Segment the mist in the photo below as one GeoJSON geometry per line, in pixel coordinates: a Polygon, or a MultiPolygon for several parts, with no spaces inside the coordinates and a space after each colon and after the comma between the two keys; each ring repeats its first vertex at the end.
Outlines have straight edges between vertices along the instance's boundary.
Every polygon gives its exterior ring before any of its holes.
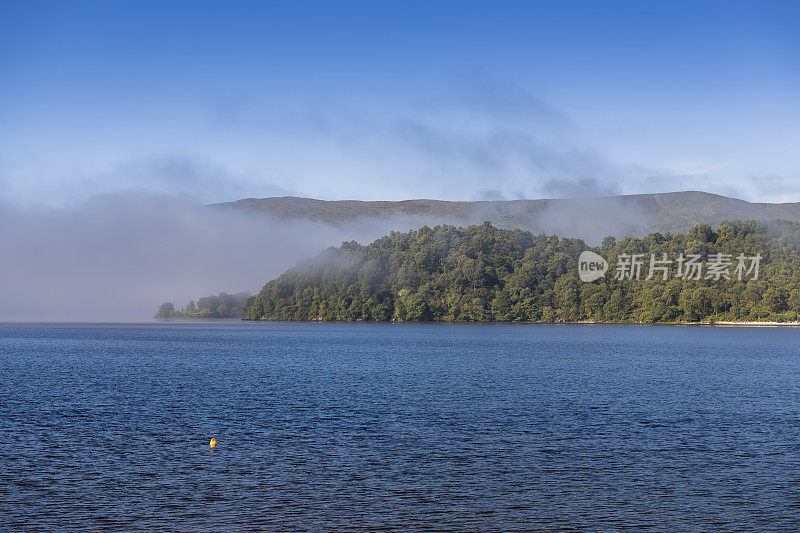
{"type": "MultiPolygon", "coordinates": [[[[224,291],[256,293],[265,283],[302,259],[315,256],[325,248],[353,240],[366,244],[392,231],[406,231],[426,225],[450,224],[460,226],[491,220],[500,227],[509,227],[503,201],[475,209],[466,219],[426,216],[365,217],[344,223],[332,224],[307,220],[281,220],[265,216],[203,206],[188,199],[140,193],[117,193],[97,196],[73,208],[28,208],[0,206],[0,321],[149,321],[162,301],[170,301],[179,308],[192,299],[224,291]]],[[[649,230],[649,218],[644,211],[612,197],[580,200],[552,200],[539,215],[521,224],[531,232],[582,238],[589,244],[597,244],[606,236],[643,235],[649,230]]]]}
{"type": "Polygon", "coordinates": [[[602,198],[582,198],[552,201],[537,220],[538,231],[542,233],[554,234],[564,237],[574,237],[583,239],[588,245],[599,245],[605,237],[612,236],[619,239],[626,236],[641,237],[655,230],[653,223],[653,213],[641,205],[624,201],[618,197],[604,197],[602,198]]]}
{"type": "Polygon", "coordinates": [[[213,209],[171,197],[128,193],[98,196],[75,208],[0,208],[0,321],[149,321],[162,301],[172,301],[178,308],[192,299],[222,291],[255,293],[265,283],[301,259],[314,256],[327,247],[351,240],[368,242],[393,230],[404,231],[428,222],[422,218],[408,219],[401,217],[360,221],[338,226],[308,221],[282,221],[225,210],[213,209]]]}

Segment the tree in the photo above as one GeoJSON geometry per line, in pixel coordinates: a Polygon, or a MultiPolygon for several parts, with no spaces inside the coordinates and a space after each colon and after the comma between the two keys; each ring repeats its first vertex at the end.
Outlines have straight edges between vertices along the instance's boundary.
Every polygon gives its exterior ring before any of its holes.
{"type": "Polygon", "coordinates": [[[159,307],[155,316],[155,318],[170,318],[174,316],[175,312],[174,305],[170,302],[163,302],[159,307]]]}

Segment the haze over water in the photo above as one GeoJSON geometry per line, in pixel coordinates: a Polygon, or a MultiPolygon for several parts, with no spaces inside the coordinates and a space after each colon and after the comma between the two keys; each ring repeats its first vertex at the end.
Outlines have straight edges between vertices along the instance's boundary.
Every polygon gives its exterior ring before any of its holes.
{"type": "Polygon", "coordinates": [[[136,325],[0,325],[0,372],[3,400],[0,404],[0,524],[27,529],[252,530],[552,530],[560,527],[719,530],[797,529],[800,525],[800,393],[800,331],[794,329],[588,326],[291,324],[227,323],[136,325]],[[212,435],[219,443],[214,451],[207,446],[212,435]]]}

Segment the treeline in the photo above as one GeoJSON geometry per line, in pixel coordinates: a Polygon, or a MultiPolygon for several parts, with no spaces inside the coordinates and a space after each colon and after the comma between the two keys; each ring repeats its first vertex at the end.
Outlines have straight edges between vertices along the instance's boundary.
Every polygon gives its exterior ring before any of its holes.
{"type": "Polygon", "coordinates": [[[366,246],[351,242],[327,250],[314,259],[297,265],[263,287],[259,294],[247,300],[244,309],[246,319],[309,321],[579,322],[583,321],[652,323],[657,322],[740,321],[795,321],[800,311],[800,223],[735,221],[722,223],[717,230],[702,224],[682,234],[653,233],[643,238],[605,239],[600,247],[588,247],[583,241],[495,228],[490,223],[462,228],[449,226],[425,227],[406,233],[393,232],[366,246]],[[671,271],[665,281],[660,273],[647,280],[650,256],[677,258],[682,254],[700,254],[705,261],[715,254],[730,254],[735,264],[737,255],[761,256],[758,279],[751,279],[752,273],[739,281],[731,266],[729,279],[684,279],[671,271]],[[577,259],[583,250],[593,250],[608,260],[609,270],[603,278],[592,282],[579,281],[577,259]],[[615,279],[615,269],[619,259],[640,253],[645,259],[640,279],[615,279]]]}
{"type": "Polygon", "coordinates": [[[192,300],[178,311],[171,302],[165,302],[160,305],[154,317],[155,318],[241,318],[244,316],[243,307],[250,295],[243,292],[230,295],[226,293],[222,292],[215,296],[214,295],[200,298],[196,303],[192,300]]]}

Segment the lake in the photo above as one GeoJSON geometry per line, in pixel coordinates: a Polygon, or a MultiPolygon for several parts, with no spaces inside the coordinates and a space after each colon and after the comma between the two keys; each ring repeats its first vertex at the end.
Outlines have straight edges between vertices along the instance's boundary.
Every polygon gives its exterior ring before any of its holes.
{"type": "Polygon", "coordinates": [[[111,325],[0,325],[0,522],[5,530],[78,529],[328,531],[484,531],[633,528],[659,530],[789,530],[800,528],[800,328],[764,328],[498,325],[287,324],[230,322],[111,325]]]}

